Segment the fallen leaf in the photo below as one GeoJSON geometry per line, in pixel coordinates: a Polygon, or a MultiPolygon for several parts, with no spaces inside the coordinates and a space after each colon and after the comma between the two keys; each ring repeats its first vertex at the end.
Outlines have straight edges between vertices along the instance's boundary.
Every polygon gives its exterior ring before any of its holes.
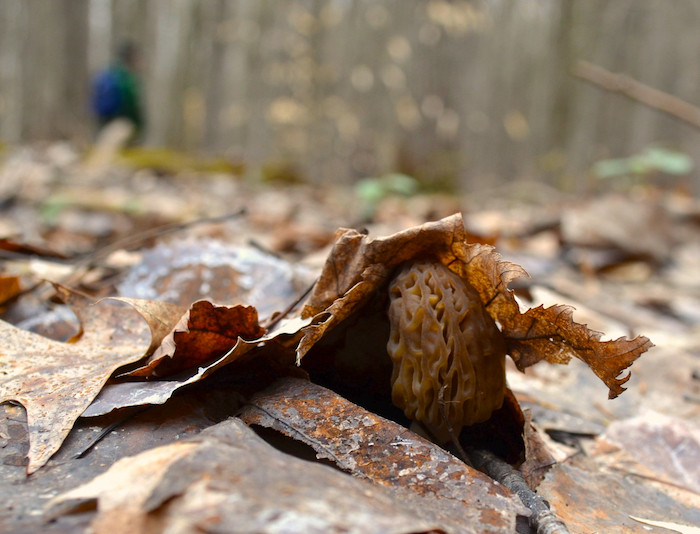
{"type": "Polygon", "coordinates": [[[198,300],[207,300],[227,305],[242,304],[255,306],[262,321],[278,310],[282,310],[311,284],[314,278],[309,270],[298,265],[294,265],[249,246],[237,246],[213,239],[200,238],[191,240],[161,243],[150,249],[143,251],[141,261],[127,272],[118,288],[120,296],[163,301],[174,302],[186,307],[198,300]]]}
{"type": "Polygon", "coordinates": [[[121,297],[111,297],[108,299],[126,303],[138,311],[146,322],[151,332],[151,343],[146,354],[151,354],[160,346],[164,339],[173,329],[182,316],[187,312],[186,308],[179,305],[161,301],[121,297]]]}
{"type": "Polygon", "coordinates": [[[671,225],[666,211],[658,200],[645,199],[626,194],[617,193],[603,196],[564,210],[561,217],[561,225],[562,237],[569,245],[609,249],[629,255],[644,256],[662,262],[668,258],[673,243],[671,225]],[[640,234],[645,238],[639,239],[640,234]]]}
{"type": "Polygon", "coordinates": [[[234,347],[213,362],[173,377],[166,381],[132,382],[120,382],[107,384],[99,393],[92,404],[83,412],[82,417],[93,417],[103,415],[118,409],[136,406],[162,404],[166,402],[177,390],[206,378],[221,367],[234,363],[241,357],[262,344],[273,345],[279,354],[278,358],[283,363],[286,359],[292,364],[294,348],[301,336],[301,329],[308,324],[310,320],[293,317],[278,322],[267,334],[260,338],[249,341],[239,339],[234,347]]]}
{"type": "Polygon", "coordinates": [[[613,341],[601,341],[602,333],[593,331],[586,326],[575,322],[572,316],[572,308],[561,304],[547,308],[540,306],[512,316],[504,315],[499,319],[508,342],[509,352],[519,369],[523,369],[543,360],[552,363],[566,364],[573,356],[584,361],[591,369],[609,388],[609,398],[615,398],[626,389],[621,386],[628,381],[631,374],[621,375],[640,355],[654,346],[649,339],[643,336],[639,336],[633,339],[619,338],[613,341]]]}
{"type": "Polygon", "coordinates": [[[634,519],[634,520],[647,525],[654,526],[671,530],[678,532],[682,534],[700,534],[700,527],[696,527],[677,523],[662,521],[658,521],[636,517],[630,515],[630,518],[634,519]]]}
{"type": "Polygon", "coordinates": [[[128,376],[159,377],[171,375],[184,370],[197,367],[229,351],[237,344],[239,339],[252,340],[262,337],[264,330],[258,323],[257,310],[251,306],[218,306],[206,301],[197,301],[189,308],[163,340],[145,365],[129,373],[128,376]]]}
{"type": "Polygon", "coordinates": [[[297,349],[298,361],[329,331],[368,302],[371,296],[387,284],[400,264],[418,259],[441,262],[464,279],[477,291],[487,311],[500,327],[508,343],[508,352],[521,370],[543,359],[551,363],[567,363],[572,356],[583,360],[608,387],[611,399],[620,394],[629,375],[617,378],[632,362],[653,345],[646,337],[640,336],[632,340],[620,338],[614,341],[600,341],[601,334],[573,321],[570,308],[565,306],[539,307],[522,313],[508,284],[515,279],[527,275],[524,268],[502,259],[492,246],[466,243],[467,236],[460,213],[438,221],[427,223],[389,236],[372,239],[354,230],[340,229],[334,246],[326,261],[319,280],[305,305],[302,316],[312,317],[312,323],[303,330],[304,335],[297,349]]]}
{"type": "Polygon", "coordinates": [[[0,313],[5,312],[5,304],[18,295],[21,291],[21,286],[19,277],[15,276],[0,276],[0,313]]]}
{"type": "MultiPolygon", "coordinates": [[[[31,474],[47,462],[58,449],[70,431],[75,421],[94,399],[109,377],[117,368],[140,359],[148,345],[147,335],[143,321],[134,322],[135,314],[123,306],[103,303],[87,309],[88,302],[85,298],[70,294],[69,300],[80,303],[76,311],[84,329],[68,343],[57,342],[15,327],[0,320],[0,332],[3,342],[0,352],[2,375],[0,382],[0,402],[15,400],[26,408],[30,445],[28,455],[27,473],[31,474]]],[[[67,294],[67,290],[59,288],[61,293],[67,294]]]]}
{"type": "Polygon", "coordinates": [[[426,521],[437,521],[451,532],[514,532],[516,515],[530,514],[516,497],[485,475],[475,470],[434,444],[398,424],[376,415],[344,399],[332,391],[307,381],[293,378],[284,378],[252,397],[239,415],[247,423],[272,428],[312,447],[319,458],[328,459],[344,470],[356,476],[390,488],[406,502],[426,521]]]}
{"type": "Polygon", "coordinates": [[[640,532],[640,525],[631,521],[630,516],[674,517],[677,521],[689,524],[700,524],[700,500],[697,495],[686,492],[680,495],[658,489],[644,480],[624,474],[604,472],[590,459],[578,455],[575,462],[558,463],[547,473],[544,480],[537,488],[537,492],[550,503],[557,516],[574,532],[585,534],[612,532],[623,534],[635,534],[640,532]]]}
{"type": "Polygon", "coordinates": [[[7,238],[0,238],[0,249],[11,253],[24,256],[57,258],[60,259],[66,259],[66,256],[57,251],[40,246],[32,245],[27,243],[19,242],[13,239],[7,238]]]}
{"type": "Polygon", "coordinates": [[[600,460],[613,468],[647,476],[700,493],[700,429],[689,422],[655,412],[647,412],[633,418],[612,422],[603,435],[597,439],[597,451],[608,451],[612,449],[619,449],[619,453],[609,453],[596,455],[600,460]]]}
{"type": "Polygon", "coordinates": [[[55,498],[48,507],[47,517],[55,517],[84,509],[84,505],[96,504],[96,512],[90,530],[97,534],[120,532],[143,533],[157,531],[286,532],[344,532],[351,531],[394,534],[445,531],[440,524],[424,520],[386,488],[353,478],[327,466],[310,463],[279,452],[260,439],[241,420],[233,418],[205,430],[191,441],[175,443],[120,460],[107,471],[90,482],[55,498]]]}

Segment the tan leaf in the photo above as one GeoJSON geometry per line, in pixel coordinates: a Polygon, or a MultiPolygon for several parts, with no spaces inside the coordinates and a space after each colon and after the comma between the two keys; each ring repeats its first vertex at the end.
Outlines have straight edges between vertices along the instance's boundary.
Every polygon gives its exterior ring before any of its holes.
{"type": "Polygon", "coordinates": [[[143,299],[119,297],[111,297],[108,299],[127,303],[132,307],[142,316],[148,325],[151,332],[151,343],[146,354],[152,354],[161,344],[163,340],[173,329],[182,316],[187,312],[187,308],[172,303],[143,299]]]}
{"type": "MultiPolygon", "coordinates": [[[[70,431],[75,421],[94,399],[109,377],[117,368],[142,358],[148,345],[148,334],[142,320],[128,308],[103,303],[87,309],[88,300],[72,293],[69,300],[78,305],[77,313],[83,321],[84,331],[74,337],[75,342],[61,343],[17,328],[0,320],[0,335],[3,341],[0,351],[0,402],[15,400],[26,408],[29,433],[29,447],[27,473],[31,474],[47,462],[58,449],[70,431]]],[[[66,294],[67,290],[60,288],[60,293],[66,294]]]]}
{"type": "Polygon", "coordinates": [[[636,521],[647,525],[654,526],[677,532],[681,534],[700,534],[700,527],[681,524],[672,522],[652,520],[633,516],[629,516],[636,521]]]}

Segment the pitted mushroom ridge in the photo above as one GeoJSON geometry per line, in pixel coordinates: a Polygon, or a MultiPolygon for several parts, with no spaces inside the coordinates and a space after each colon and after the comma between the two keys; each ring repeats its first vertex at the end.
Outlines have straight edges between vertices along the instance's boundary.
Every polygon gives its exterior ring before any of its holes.
{"type": "Polygon", "coordinates": [[[445,418],[456,434],[464,427],[485,421],[502,405],[505,389],[505,341],[499,329],[484,307],[475,289],[465,280],[439,262],[425,262],[406,264],[389,285],[390,300],[389,317],[391,332],[387,348],[393,363],[392,386],[392,400],[410,418],[424,424],[436,437],[446,440],[449,435],[445,418]],[[444,385],[442,399],[438,396],[444,385]],[[440,400],[444,407],[441,412],[440,400]]]}

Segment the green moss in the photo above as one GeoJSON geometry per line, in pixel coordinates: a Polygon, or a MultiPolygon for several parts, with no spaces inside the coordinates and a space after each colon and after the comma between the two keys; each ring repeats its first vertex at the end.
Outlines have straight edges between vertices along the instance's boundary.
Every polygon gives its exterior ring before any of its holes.
{"type": "Polygon", "coordinates": [[[301,172],[295,164],[287,161],[274,161],[263,164],[261,169],[260,176],[262,182],[270,184],[283,184],[290,185],[301,184],[306,182],[301,172]]]}
{"type": "Polygon", "coordinates": [[[167,174],[175,174],[185,171],[194,171],[206,173],[217,173],[230,174],[238,176],[242,175],[245,169],[244,164],[239,162],[235,162],[222,158],[206,158],[166,148],[131,147],[122,151],[117,161],[136,169],[150,169],[167,174]]]}

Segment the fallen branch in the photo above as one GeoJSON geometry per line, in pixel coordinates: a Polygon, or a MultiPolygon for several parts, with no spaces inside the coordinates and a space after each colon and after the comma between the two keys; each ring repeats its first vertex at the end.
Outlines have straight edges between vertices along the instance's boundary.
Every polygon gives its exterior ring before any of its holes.
{"type": "Polygon", "coordinates": [[[535,529],[537,534],[569,534],[569,530],[565,525],[551,510],[548,502],[529,487],[520,472],[490,452],[482,449],[472,449],[469,456],[476,468],[486,473],[493,479],[504,485],[510,490],[516,493],[526,507],[531,510],[532,514],[529,519],[530,526],[535,529]]]}
{"type": "Polygon", "coordinates": [[[586,61],[579,61],[573,71],[574,75],[582,79],[606,90],[620,93],[651,108],[661,111],[694,127],[700,129],[700,108],[680,98],[642,83],[626,75],[614,73],[604,68],[586,61]]]}

